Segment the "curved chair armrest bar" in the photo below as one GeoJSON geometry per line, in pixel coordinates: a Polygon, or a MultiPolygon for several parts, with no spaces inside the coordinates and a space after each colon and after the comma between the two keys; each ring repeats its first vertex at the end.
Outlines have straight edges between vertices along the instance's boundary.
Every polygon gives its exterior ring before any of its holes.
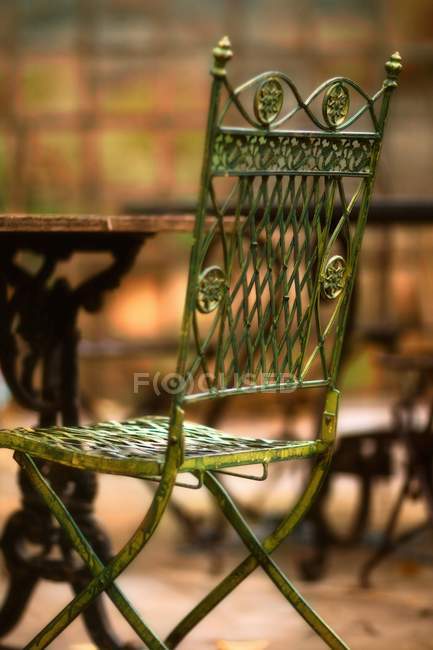
{"type": "MultiPolygon", "coordinates": [[[[175,481],[174,487],[178,487],[196,490],[200,489],[203,485],[203,477],[202,472],[190,472],[198,481],[194,484],[179,481],[175,481]]],[[[143,480],[158,483],[161,481],[161,477],[157,476],[141,476],[140,478],[143,480]]]]}
{"type": "Polygon", "coordinates": [[[262,474],[258,476],[250,475],[234,472],[223,470],[216,470],[214,473],[222,474],[235,477],[256,481],[260,482],[265,481],[268,477],[268,463],[262,463],[263,470],[262,474]]]}

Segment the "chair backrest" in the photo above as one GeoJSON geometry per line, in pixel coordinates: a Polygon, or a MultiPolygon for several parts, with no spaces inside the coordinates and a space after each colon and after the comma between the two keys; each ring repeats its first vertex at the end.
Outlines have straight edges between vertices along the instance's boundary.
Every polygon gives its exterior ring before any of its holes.
{"type": "Polygon", "coordinates": [[[223,38],[213,52],[212,85],[200,191],[191,257],[177,372],[182,381],[177,404],[210,397],[270,390],[292,390],[302,387],[335,385],[350,297],[392,90],[396,87],[402,59],[396,52],[385,65],[387,76],[381,89],[371,98],[353,81],[340,77],[327,80],[304,101],[290,78],[279,72],[265,72],[234,90],[226,77],[226,64],[232,55],[229,39],[223,38]],[[289,129],[300,116],[309,128],[289,129]],[[358,104],[351,110],[351,101],[358,104]],[[356,124],[357,131],[348,128],[356,124]]]}

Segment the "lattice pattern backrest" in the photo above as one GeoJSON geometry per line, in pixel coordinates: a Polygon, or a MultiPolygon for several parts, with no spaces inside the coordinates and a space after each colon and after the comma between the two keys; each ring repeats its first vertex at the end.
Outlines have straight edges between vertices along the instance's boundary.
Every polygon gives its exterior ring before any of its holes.
{"type": "Polygon", "coordinates": [[[328,81],[303,102],[291,80],[281,73],[264,73],[234,91],[226,80],[224,64],[231,53],[227,42],[222,42],[215,51],[214,78],[200,200],[192,255],[179,370],[188,380],[188,399],[197,399],[201,396],[331,383],[335,379],[349,297],[382,136],[389,95],[401,66],[397,54],[388,64],[388,78],[381,90],[371,99],[353,82],[340,78],[328,81]],[[287,123],[301,111],[316,130],[286,130],[287,123]],[[355,132],[342,131],[365,116],[369,116],[370,128],[355,132]],[[358,93],[363,102],[352,116],[349,110],[350,91],[358,93]],[[323,96],[321,119],[311,108],[319,96],[323,96]],[[230,126],[232,110],[247,126],[230,126]],[[241,99],[253,90],[252,111],[241,99]],[[295,99],[295,106],[286,108],[285,89],[295,99]],[[220,95],[223,87],[229,98],[222,106],[220,95]]]}

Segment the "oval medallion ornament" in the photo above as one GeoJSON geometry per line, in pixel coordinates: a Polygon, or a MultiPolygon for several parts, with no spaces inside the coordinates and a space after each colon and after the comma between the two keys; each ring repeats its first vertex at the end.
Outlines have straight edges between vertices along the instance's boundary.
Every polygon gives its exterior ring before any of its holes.
{"type": "Polygon", "coordinates": [[[221,268],[217,266],[213,266],[204,270],[199,277],[198,286],[197,301],[196,299],[197,309],[202,313],[210,313],[217,308],[224,294],[225,286],[225,275],[221,268]]]}
{"type": "Polygon", "coordinates": [[[322,277],[322,292],[325,297],[329,299],[335,299],[341,294],[344,288],[346,280],[346,263],[343,257],[336,255],[329,259],[325,267],[322,277]]]}
{"type": "Polygon", "coordinates": [[[322,110],[323,116],[327,124],[331,127],[337,127],[344,123],[348,114],[350,105],[350,98],[348,89],[340,81],[330,86],[326,92],[323,101],[322,110]]]}
{"type": "Polygon", "coordinates": [[[269,77],[260,85],[256,92],[254,102],[254,110],[256,118],[264,125],[269,125],[277,118],[281,111],[283,105],[284,95],[283,88],[277,77],[269,77]]]}

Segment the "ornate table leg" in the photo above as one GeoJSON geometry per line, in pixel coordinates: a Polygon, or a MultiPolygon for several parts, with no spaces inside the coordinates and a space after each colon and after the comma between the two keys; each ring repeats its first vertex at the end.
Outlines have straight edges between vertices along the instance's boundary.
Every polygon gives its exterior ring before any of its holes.
{"type": "MultiPolygon", "coordinates": [[[[78,247],[77,243],[49,246],[43,252],[44,260],[39,270],[33,275],[13,260],[17,250],[0,240],[0,366],[10,389],[19,403],[38,412],[41,426],[51,426],[60,420],[65,425],[78,425],[78,371],[77,348],[79,337],[76,322],[80,307],[92,312],[99,309],[105,291],[114,289],[131,266],[143,240],[125,236],[122,241],[104,245],[113,255],[114,261],[108,268],[73,289],[64,278],[53,279],[57,262],[69,258],[78,247]],[[39,388],[35,388],[37,368],[41,377],[39,388]],[[23,341],[27,350],[22,352],[23,341]]],[[[19,623],[39,579],[69,583],[75,593],[81,591],[90,577],[33,489],[20,472],[19,481],[22,497],[21,508],[10,516],[4,528],[1,544],[9,576],[8,590],[0,610],[0,637],[5,636],[19,623]]],[[[97,490],[97,480],[93,473],[74,470],[47,463],[39,463],[40,468],[56,489],[103,562],[107,563],[111,555],[110,540],[93,517],[93,505],[97,490]]],[[[88,633],[98,648],[110,650],[127,649],[135,646],[121,644],[112,630],[106,615],[102,599],[98,599],[83,615],[88,633]]],[[[92,250],[92,246],[83,246],[84,250],[92,250]]]]}

